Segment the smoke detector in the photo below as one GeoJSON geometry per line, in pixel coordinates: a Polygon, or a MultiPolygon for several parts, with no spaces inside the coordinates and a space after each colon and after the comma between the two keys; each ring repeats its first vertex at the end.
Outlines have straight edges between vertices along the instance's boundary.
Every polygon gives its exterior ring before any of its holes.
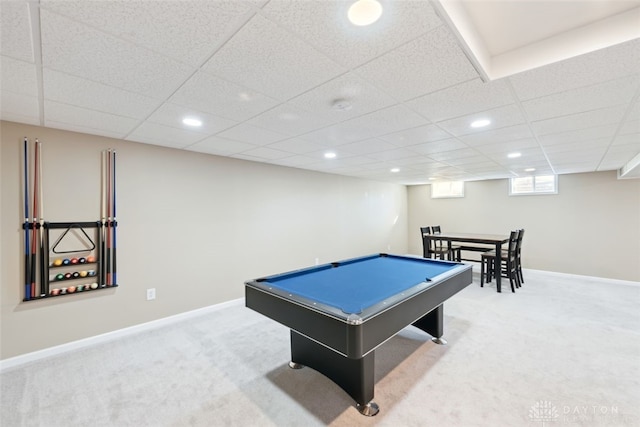
{"type": "Polygon", "coordinates": [[[343,99],[337,99],[332,102],[331,106],[333,110],[340,111],[346,111],[350,110],[353,106],[353,105],[349,100],[343,99]]]}

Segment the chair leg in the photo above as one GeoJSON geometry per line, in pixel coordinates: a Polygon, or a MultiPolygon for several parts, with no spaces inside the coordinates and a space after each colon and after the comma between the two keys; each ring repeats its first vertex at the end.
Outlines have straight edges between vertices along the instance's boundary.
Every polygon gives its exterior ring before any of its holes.
{"type": "MultiPolygon", "coordinates": [[[[522,269],[520,265],[518,267],[518,272],[519,280],[520,284],[524,283],[523,275],[522,273],[522,269]]],[[[521,287],[520,285],[519,287],[521,287]]]]}
{"type": "Polygon", "coordinates": [[[481,260],[481,281],[480,285],[482,288],[484,284],[485,272],[485,262],[482,258],[481,260]]]}

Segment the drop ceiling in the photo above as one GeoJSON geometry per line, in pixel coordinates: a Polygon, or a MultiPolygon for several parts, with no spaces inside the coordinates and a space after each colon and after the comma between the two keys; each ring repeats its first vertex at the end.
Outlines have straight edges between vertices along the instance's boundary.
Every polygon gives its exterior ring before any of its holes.
{"type": "Polygon", "coordinates": [[[439,180],[481,180],[540,174],[560,174],[615,170],[623,177],[640,177],[640,16],[640,1],[382,1],[384,12],[379,22],[367,27],[352,26],[345,17],[351,2],[323,0],[183,1],[1,1],[0,5],[1,43],[1,119],[228,157],[409,185],[439,180]],[[186,116],[199,118],[204,125],[193,129],[181,123],[186,116]],[[484,117],[492,121],[486,128],[471,128],[469,123],[484,117]],[[323,158],[328,150],[337,153],[334,159],[323,158]],[[506,156],[514,151],[523,154],[515,160],[506,156]]]}

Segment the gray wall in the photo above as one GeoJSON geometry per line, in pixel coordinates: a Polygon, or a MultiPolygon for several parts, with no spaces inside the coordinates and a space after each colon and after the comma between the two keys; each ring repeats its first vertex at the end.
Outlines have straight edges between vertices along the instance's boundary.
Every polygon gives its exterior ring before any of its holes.
{"type": "Polygon", "coordinates": [[[383,251],[407,253],[407,187],[225,158],[1,121],[1,226],[0,230],[1,272],[1,355],[2,359],[115,330],[241,297],[244,293],[243,281],[258,277],[313,265],[317,257],[321,263],[383,251]],[[98,221],[100,214],[100,152],[107,148],[117,149],[118,165],[118,288],[22,303],[24,269],[22,179],[22,140],[24,136],[43,141],[43,163],[45,220],[52,222],[75,221],[98,221]],[[146,288],[157,289],[157,300],[146,302],[146,288]]]}
{"type": "Polygon", "coordinates": [[[465,198],[455,199],[430,199],[430,185],[408,187],[409,211],[409,247],[411,253],[422,254],[422,246],[419,230],[421,226],[441,224],[444,231],[507,234],[511,229],[525,228],[525,235],[523,245],[523,264],[525,268],[634,281],[640,281],[640,180],[618,180],[615,171],[606,172],[559,175],[559,191],[558,195],[508,196],[508,180],[495,180],[465,183],[465,198]]]}

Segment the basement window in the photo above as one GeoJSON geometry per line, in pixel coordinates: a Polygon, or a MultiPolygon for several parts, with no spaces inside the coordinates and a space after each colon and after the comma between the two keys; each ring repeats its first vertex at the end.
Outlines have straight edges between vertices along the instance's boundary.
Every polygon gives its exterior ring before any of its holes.
{"type": "Polygon", "coordinates": [[[558,194],[557,175],[541,175],[539,176],[529,176],[513,178],[510,178],[509,195],[525,195],[548,194],[558,194]]]}
{"type": "Polygon", "coordinates": [[[464,181],[451,181],[449,182],[435,182],[431,184],[431,198],[459,198],[464,197],[464,181]]]}

